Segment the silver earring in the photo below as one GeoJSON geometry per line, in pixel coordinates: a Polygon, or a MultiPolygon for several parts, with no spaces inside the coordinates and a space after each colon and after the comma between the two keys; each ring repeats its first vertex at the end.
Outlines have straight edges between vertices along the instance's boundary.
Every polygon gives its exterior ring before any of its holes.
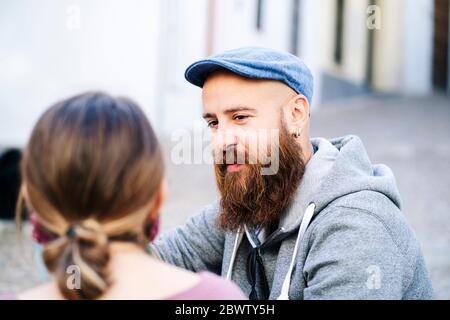
{"type": "Polygon", "coordinates": [[[296,138],[300,137],[301,133],[301,129],[299,128],[297,128],[295,132],[293,134],[294,137],[296,138]]]}

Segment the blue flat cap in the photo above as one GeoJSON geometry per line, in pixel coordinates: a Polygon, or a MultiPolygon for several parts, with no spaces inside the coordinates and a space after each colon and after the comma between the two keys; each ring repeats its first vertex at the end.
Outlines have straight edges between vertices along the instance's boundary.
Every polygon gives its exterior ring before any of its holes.
{"type": "Polygon", "coordinates": [[[266,79],[282,81],[296,92],[305,96],[310,104],[313,93],[313,77],[309,69],[302,60],[296,56],[289,53],[266,48],[254,47],[245,47],[224,52],[193,63],[185,70],[185,77],[187,81],[199,87],[203,87],[204,83],[210,74],[219,69],[226,69],[244,77],[256,79],[266,79]]]}

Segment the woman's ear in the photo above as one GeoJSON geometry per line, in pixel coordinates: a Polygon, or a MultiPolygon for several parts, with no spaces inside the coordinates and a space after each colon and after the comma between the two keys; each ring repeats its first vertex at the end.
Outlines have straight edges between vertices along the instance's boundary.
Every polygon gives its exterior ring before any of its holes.
{"type": "Polygon", "coordinates": [[[150,212],[150,218],[154,218],[157,216],[160,209],[165,201],[167,192],[168,186],[167,180],[164,178],[162,180],[154,202],[150,212]]]}

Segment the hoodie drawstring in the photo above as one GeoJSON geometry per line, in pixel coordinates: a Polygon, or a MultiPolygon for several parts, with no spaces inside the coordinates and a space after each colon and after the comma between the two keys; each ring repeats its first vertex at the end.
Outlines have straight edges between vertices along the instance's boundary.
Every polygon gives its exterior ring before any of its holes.
{"type": "Polygon", "coordinates": [[[239,230],[238,229],[233,249],[232,255],[231,257],[229,266],[227,272],[226,278],[227,280],[231,280],[232,271],[235,260],[239,245],[242,239],[244,233],[240,227],[239,230]]]}
{"type": "Polygon", "coordinates": [[[276,300],[289,300],[289,290],[291,279],[292,274],[296,259],[299,245],[308,226],[309,225],[314,214],[315,204],[311,203],[307,208],[303,217],[299,230],[291,261],[288,271],[286,275],[281,289],[280,294],[276,300]]]}

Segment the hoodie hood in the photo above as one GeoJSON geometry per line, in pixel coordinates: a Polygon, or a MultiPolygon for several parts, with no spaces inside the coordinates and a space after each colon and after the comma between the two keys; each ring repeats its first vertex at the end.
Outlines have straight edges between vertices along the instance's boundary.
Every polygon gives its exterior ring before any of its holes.
{"type": "Polygon", "coordinates": [[[387,196],[400,210],[401,201],[395,178],[390,168],[382,164],[371,164],[365,148],[360,138],[353,134],[329,140],[322,138],[311,138],[311,143],[317,150],[306,165],[305,172],[295,197],[281,218],[279,226],[287,232],[291,232],[298,228],[308,205],[314,202],[316,214],[336,199],[359,191],[366,190],[379,192],[387,196]]]}

